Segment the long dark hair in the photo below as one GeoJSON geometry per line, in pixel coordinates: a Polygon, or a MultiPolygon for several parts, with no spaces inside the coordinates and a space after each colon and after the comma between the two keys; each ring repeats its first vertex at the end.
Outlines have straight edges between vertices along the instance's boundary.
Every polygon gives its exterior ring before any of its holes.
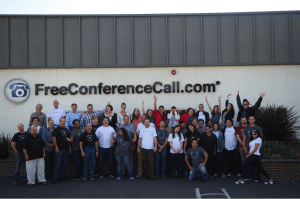
{"type": "Polygon", "coordinates": [[[146,113],[146,117],[148,118],[153,118],[154,121],[153,122],[155,125],[156,118],[153,110],[152,109],[148,109],[146,113]],[[153,114],[152,117],[150,117],[148,113],[150,111],[152,111],[153,114]]]}
{"type": "MultiPolygon", "coordinates": [[[[231,105],[231,109],[229,111],[233,113],[233,117],[232,118],[234,117],[235,113],[234,107],[232,103],[228,103],[231,105]]],[[[226,106],[222,113],[222,116],[227,110],[227,106],[226,106]]]]}
{"type": "Polygon", "coordinates": [[[187,133],[188,135],[188,133],[192,134],[193,133],[189,130],[189,126],[193,126],[194,130],[194,133],[197,133],[197,131],[196,127],[192,124],[188,124],[187,133]]]}
{"type": "Polygon", "coordinates": [[[181,129],[180,125],[176,125],[173,130],[172,133],[172,137],[174,140],[175,136],[175,130],[178,126],[179,128],[179,132],[177,133],[179,137],[179,142],[181,139],[181,129]]]}
{"type": "Polygon", "coordinates": [[[251,133],[250,141],[253,141],[254,139],[252,135],[252,132],[254,132],[258,135],[257,136],[256,140],[259,136],[261,139],[261,136],[259,132],[255,130],[252,130],[251,133]]]}
{"type": "Polygon", "coordinates": [[[140,116],[140,112],[138,108],[136,108],[133,110],[133,114],[131,116],[131,123],[133,123],[133,120],[138,120],[140,116]],[[138,110],[138,115],[136,116],[135,114],[135,110],[138,110]]]}
{"type": "Polygon", "coordinates": [[[130,141],[129,138],[127,131],[125,128],[121,128],[120,127],[119,132],[121,129],[123,136],[125,142],[129,142],[130,141]]]}
{"type": "Polygon", "coordinates": [[[219,112],[219,110],[216,114],[214,110],[216,106],[217,107],[219,108],[219,106],[217,105],[215,105],[211,113],[212,116],[214,116],[219,112]]]}

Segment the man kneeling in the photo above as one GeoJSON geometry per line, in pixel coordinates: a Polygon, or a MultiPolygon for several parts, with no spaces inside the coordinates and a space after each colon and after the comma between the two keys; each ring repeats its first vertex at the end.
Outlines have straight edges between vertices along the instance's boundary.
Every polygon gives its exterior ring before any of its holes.
{"type": "Polygon", "coordinates": [[[190,180],[201,179],[205,182],[208,178],[208,174],[205,165],[208,159],[208,155],[206,151],[201,147],[198,147],[198,141],[196,140],[192,140],[192,148],[188,149],[188,150],[185,155],[185,160],[190,170],[189,179],[190,180]],[[190,165],[188,157],[190,156],[192,160],[193,167],[190,165]],[[205,157],[205,161],[203,157],[203,155],[205,157]]]}

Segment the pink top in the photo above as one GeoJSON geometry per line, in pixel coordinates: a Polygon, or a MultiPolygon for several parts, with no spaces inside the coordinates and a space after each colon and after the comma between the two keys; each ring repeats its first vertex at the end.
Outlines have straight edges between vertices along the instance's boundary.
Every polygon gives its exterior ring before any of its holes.
{"type": "Polygon", "coordinates": [[[132,123],[135,128],[137,128],[138,125],[141,121],[142,114],[141,116],[140,114],[138,120],[133,120],[132,123]]]}

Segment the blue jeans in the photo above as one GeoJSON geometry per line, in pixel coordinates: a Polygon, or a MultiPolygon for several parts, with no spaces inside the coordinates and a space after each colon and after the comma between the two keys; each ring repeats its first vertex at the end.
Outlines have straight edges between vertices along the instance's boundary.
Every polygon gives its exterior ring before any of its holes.
{"type": "Polygon", "coordinates": [[[59,153],[56,153],[55,151],[55,160],[53,174],[53,181],[57,181],[58,179],[62,179],[64,178],[63,173],[65,167],[67,162],[68,154],[69,149],[59,149],[59,153]]]}
{"type": "Polygon", "coordinates": [[[155,169],[156,175],[160,176],[160,172],[162,176],[165,176],[166,164],[166,159],[167,149],[165,146],[161,152],[158,152],[158,149],[157,152],[155,154],[155,169]],[[161,172],[160,169],[160,159],[161,161],[161,172]]]}
{"type": "Polygon", "coordinates": [[[217,169],[218,171],[217,166],[217,162],[219,162],[220,168],[221,175],[222,174],[224,174],[224,170],[223,167],[224,169],[223,165],[222,152],[217,152],[217,154],[215,155],[213,155],[213,164],[212,162],[213,166],[213,169],[216,174],[218,174],[217,169]]]}
{"type": "Polygon", "coordinates": [[[104,174],[104,163],[105,157],[107,157],[109,165],[109,173],[110,175],[114,175],[113,158],[113,147],[108,148],[104,148],[100,147],[98,148],[99,154],[99,176],[103,176],[104,174]]]}
{"type": "Polygon", "coordinates": [[[83,168],[82,164],[82,160],[81,151],[79,150],[77,151],[72,151],[72,155],[74,160],[74,178],[79,178],[82,173],[82,168],[83,168]]]}
{"type": "Polygon", "coordinates": [[[200,167],[200,164],[196,164],[198,165],[193,166],[193,170],[191,171],[190,172],[189,176],[189,180],[201,179],[206,180],[208,179],[208,175],[205,165],[204,165],[200,167]]]}
{"type": "Polygon", "coordinates": [[[96,155],[94,146],[93,148],[84,148],[83,150],[85,154],[85,157],[83,157],[83,178],[87,178],[88,176],[88,166],[90,162],[90,172],[89,170],[90,177],[94,177],[95,160],[95,155],[96,155]]]}
{"type": "Polygon", "coordinates": [[[133,177],[134,177],[134,175],[131,167],[129,161],[129,155],[125,156],[115,156],[118,166],[117,167],[117,177],[123,178],[122,177],[122,159],[123,161],[124,162],[128,172],[128,174],[130,178],[133,177]]]}
{"type": "Polygon", "coordinates": [[[55,152],[45,151],[46,155],[46,159],[47,167],[49,174],[50,178],[54,177],[53,176],[53,165],[54,161],[52,160],[54,160],[55,152]]]}
{"type": "MultiPolygon", "coordinates": [[[[23,152],[17,152],[19,153],[15,153],[14,160],[15,158],[14,172],[13,179],[14,177],[14,182],[19,182],[20,178],[20,167],[22,163],[23,162],[24,162],[25,170],[25,176],[27,176],[26,173],[26,169],[25,156],[23,152]]],[[[26,178],[27,180],[27,177],[26,178]]]]}

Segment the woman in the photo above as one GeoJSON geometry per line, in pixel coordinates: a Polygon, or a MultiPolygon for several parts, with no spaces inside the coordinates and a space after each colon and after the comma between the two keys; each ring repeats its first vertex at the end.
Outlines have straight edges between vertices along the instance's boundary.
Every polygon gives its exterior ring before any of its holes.
{"type": "Polygon", "coordinates": [[[222,129],[224,130],[226,127],[226,120],[233,120],[235,113],[234,108],[232,104],[233,103],[229,103],[229,96],[231,95],[230,93],[227,97],[225,105],[226,108],[222,111],[222,129]]]}
{"type": "Polygon", "coordinates": [[[117,167],[117,180],[121,180],[122,176],[122,160],[124,162],[128,172],[130,179],[134,179],[134,175],[131,167],[129,163],[129,147],[131,147],[130,142],[135,142],[136,140],[136,134],[134,134],[134,137],[131,141],[125,128],[120,128],[119,131],[119,135],[114,138],[113,135],[115,132],[111,134],[111,143],[115,144],[116,142],[115,154],[114,152],[115,156],[118,166],[117,167]]]}
{"type": "Polygon", "coordinates": [[[109,126],[110,126],[116,130],[117,130],[117,125],[116,125],[118,121],[117,120],[117,114],[113,112],[113,107],[111,105],[107,105],[106,108],[106,112],[104,113],[105,117],[107,117],[109,120],[109,126]]]}
{"type": "Polygon", "coordinates": [[[154,113],[151,109],[148,109],[147,112],[145,112],[144,107],[144,102],[142,99],[142,105],[143,103],[142,108],[143,115],[144,114],[146,114],[147,118],[151,121],[149,122],[155,124],[156,119],[154,113]]]}
{"type": "Polygon", "coordinates": [[[170,147],[171,158],[172,162],[172,178],[174,178],[178,172],[179,175],[179,178],[181,178],[181,170],[184,156],[183,151],[183,145],[184,139],[182,133],[181,135],[181,130],[179,125],[176,125],[172,133],[169,135],[168,139],[170,147]],[[175,175],[175,171],[176,169],[176,173],[175,175]],[[178,167],[178,171],[177,169],[178,167]]]}
{"type": "Polygon", "coordinates": [[[187,113],[183,113],[181,117],[180,116],[179,124],[180,122],[180,121],[184,121],[186,125],[186,127],[190,124],[192,124],[192,121],[194,117],[194,110],[192,108],[188,108],[187,113]]]}
{"type": "Polygon", "coordinates": [[[233,126],[233,122],[231,119],[227,119],[226,122],[226,127],[224,135],[225,139],[225,150],[227,157],[228,168],[229,172],[227,175],[229,177],[237,173],[238,164],[237,158],[238,156],[236,150],[237,152],[237,140],[235,134],[235,130],[233,126]]]}
{"type": "Polygon", "coordinates": [[[120,126],[124,124],[124,123],[123,119],[126,114],[127,116],[127,112],[125,111],[126,109],[126,105],[123,101],[123,103],[121,103],[121,109],[122,109],[117,115],[117,119],[119,127],[120,126]]]}
{"type": "Polygon", "coordinates": [[[131,125],[132,123],[134,127],[137,128],[138,124],[141,122],[142,114],[141,116],[140,112],[138,108],[135,108],[132,115],[131,116],[131,125]]]}
{"type": "Polygon", "coordinates": [[[239,184],[244,184],[244,180],[246,177],[248,165],[249,166],[253,164],[259,169],[261,173],[263,173],[266,178],[269,179],[263,184],[273,184],[273,180],[272,179],[268,174],[262,167],[260,160],[260,155],[261,157],[260,150],[262,143],[262,141],[260,133],[257,131],[252,131],[249,145],[250,147],[250,152],[246,157],[246,161],[243,163],[242,168],[242,175],[240,180],[234,183],[239,184]]]}
{"type": "Polygon", "coordinates": [[[205,99],[206,101],[208,106],[211,112],[212,117],[211,115],[212,124],[213,123],[218,123],[219,125],[219,121],[221,114],[221,97],[222,96],[218,97],[219,103],[219,105],[215,105],[213,109],[211,107],[209,103],[208,104],[207,95],[205,99]]]}
{"type": "Polygon", "coordinates": [[[220,166],[220,173],[222,177],[226,177],[224,173],[224,169],[223,164],[222,155],[225,144],[224,136],[222,132],[219,131],[219,125],[218,123],[214,123],[213,126],[213,132],[217,138],[218,144],[217,152],[213,157],[213,165],[214,175],[215,177],[218,176],[217,168],[217,164],[216,163],[218,162],[220,166]]]}
{"type": "Polygon", "coordinates": [[[185,138],[184,149],[184,153],[186,153],[186,151],[190,148],[192,148],[192,144],[191,146],[192,140],[197,139],[197,140],[199,144],[200,139],[200,135],[197,130],[195,126],[193,124],[189,124],[188,127],[188,128],[185,138]]]}

